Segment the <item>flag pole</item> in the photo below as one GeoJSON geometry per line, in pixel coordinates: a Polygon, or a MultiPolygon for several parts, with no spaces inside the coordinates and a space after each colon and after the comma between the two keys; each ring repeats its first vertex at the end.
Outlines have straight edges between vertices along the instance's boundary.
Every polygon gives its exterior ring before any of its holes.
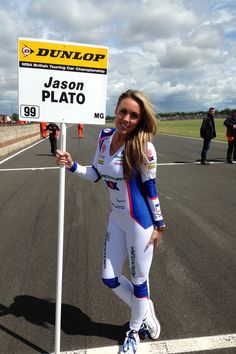
{"type": "MultiPolygon", "coordinates": [[[[64,224],[65,190],[65,166],[60,166],[59,171],[59,195],[58,218],[58,234],[57,257],[57,270],[56,293],[56,306],[55,329],[55,354],[60,354],[60,345],[61,323],[61,315],[62,293],[62,289],[63,267],[63,252],[64,230],[64,224]]],[[[60,149],[65,152],[66,149],[66,124],[61,122],[60,129],[60,149]]]]}

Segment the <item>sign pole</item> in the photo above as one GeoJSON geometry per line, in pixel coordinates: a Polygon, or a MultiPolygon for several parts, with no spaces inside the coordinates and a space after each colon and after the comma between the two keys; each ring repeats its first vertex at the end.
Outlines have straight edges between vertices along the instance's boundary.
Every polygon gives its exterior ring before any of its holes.
{"type": "MultiPolygon", "coordinates": [[[[60,345],[61,323],[61,315],[62,293],[62,286],[63,264],[63,252],[64,230],[64,217],[65,195],[65,166],[60,166],[59,171],[59,196],[58,219],[58,237],[57,260],[57,272],[56,295],[56,307],[55,330],[55,354],[60,354],[60,345]]],[[[60,129],[60,133],[61,137],[60,144],[60,149],[65,152],[66,148],[66,124],[61,122],[60,129]]]]}
{"type": "MultiPolygon", "coordinates": [[[[66,151],[66,123],[105,124],[107,76],[108,62],[108,48],[94,45],[40,39],[26,38],[18,38],[18,77],[19,116],[20,120],[40,122],[47,122],[60,123],[61,136],[60,143],[61,150],[66,151]],[[55,51],[62,54],[55,56],[55,51]]],[[[64,226],[65,186],[65,166],[60,166],[59,173],[58,228],[57,263],[55,330],[55,354],[60,354],[61,315],[62,293],[63,256],[64,226]]]]}

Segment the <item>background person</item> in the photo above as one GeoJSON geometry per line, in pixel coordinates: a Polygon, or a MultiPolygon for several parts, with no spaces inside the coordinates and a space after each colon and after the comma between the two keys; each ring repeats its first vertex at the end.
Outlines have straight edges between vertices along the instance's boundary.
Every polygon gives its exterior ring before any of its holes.
{"type": "Polygon", "coordinates": [[[141,327],[147,330],[152,339],[157,339],[160,334],[160,325],[155,313],[153,304],[150,298],[149,285],[149,273],[153,256],[153,250],[158,244],[165,226],[160,207],[160,203],[156,188],[156,151],[150,140],[156,133],[156,117],[151,102],[142,92],[134,90],[128,90],[119,97],[115,111],[115,129],[103,129],[99,136],[97,150],[91,167],[82,166],[73,161],[70,153],[57,150],[57,164],[64,165],[73,173],[85,179],[96,182],[103,177],[109,192],[112,210],[111,211],[105,240],[102,278],[103,282],[107,286],[131,308],[130,328],[126,335],[124,343],[120,352],[132,354],[136,353],[139,342],[139,331],[141,327]],[[128,256],[131,275],[131,281],[122,275],[122,267],[128,256]]]}
{"type": "Polygon", "coordinates": [[[228,141],[227,158],[227,162],[232,164],[233,160],[236,161],[236,110],[234,110],[231,115],[231,117],[226,118],[224,122],[224,124],[227,128],[226,134],[228,141]]]}
{"type": "Polygon", "coordinates": [[[204,165],[209,165],[209,163],[206,158],[207,158],[207,153],[210,147],[211,141],[212,139],[216,137],[216,132],[214,119],[216,113],[215,108],[211,107],[208,112],[206,117],[203,119],[202,124],[200,130],[200,136],[204,139],[203,142],[203,147],[201,153],[201,164],[204,165]]]}
{"type": "Polygon", "coordinates": [[[54,123],[49,123],[46,128],[48,131],[49,129],[49,139],[51,147],[51,151],[52,155],[56,156],[57,144],[58,138],[59,140],[59,132],[60,130],[58,126],[54,123]]]}
{"type": "Polygon", "coordinates": [[[83,136],[84,124],[80,123],[77,125],[78,135],[80,139],[84,137],[83,136]]]}
{"type": "Polygon", "coordinates": [[[47,123],[45,122],[40,122],[40,127],[41,137],[45,139],[47,138],[47,123]]]}

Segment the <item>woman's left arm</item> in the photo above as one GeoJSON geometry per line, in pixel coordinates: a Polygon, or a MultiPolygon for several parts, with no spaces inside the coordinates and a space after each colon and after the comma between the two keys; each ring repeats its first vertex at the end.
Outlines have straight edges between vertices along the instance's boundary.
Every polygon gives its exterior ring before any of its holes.
{"type": "Polygon", "coordinates": [[[160,240],[161,235],[165,228],[165,223],[162,215],[159,198],[156,186],[156,170],[157,160],[156,151],[152,143],[148,142],[146,161],[142,168],[141,175],[142,182],[143,192],[147,200],[152,214],[153,222],[154,229],[151,237],[147,245],[148,246],[154,243],[154,249],[158,244],[160,240]]]}

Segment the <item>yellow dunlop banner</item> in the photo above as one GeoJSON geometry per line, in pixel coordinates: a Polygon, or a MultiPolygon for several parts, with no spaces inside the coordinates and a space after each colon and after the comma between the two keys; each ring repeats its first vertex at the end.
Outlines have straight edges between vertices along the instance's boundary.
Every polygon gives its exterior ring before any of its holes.
{"type": "Polygon", "coordinates": [[[53,42],[47,41],[43,42],[24,39],[19,39],[19,51],[18,55],[19,59],[19,65],[22,67],[28,67],[51,69],[66,70],[68,65],[68,71],[70,66],[75,67],[101,69],[106,69],[100,73],[106,73],[108,58],[108,53],[107,48],[95,47],[70,44],[63,44],[60,42],[53,42]],[[36,64],[42,64],[41,66],[36,64]]]}

